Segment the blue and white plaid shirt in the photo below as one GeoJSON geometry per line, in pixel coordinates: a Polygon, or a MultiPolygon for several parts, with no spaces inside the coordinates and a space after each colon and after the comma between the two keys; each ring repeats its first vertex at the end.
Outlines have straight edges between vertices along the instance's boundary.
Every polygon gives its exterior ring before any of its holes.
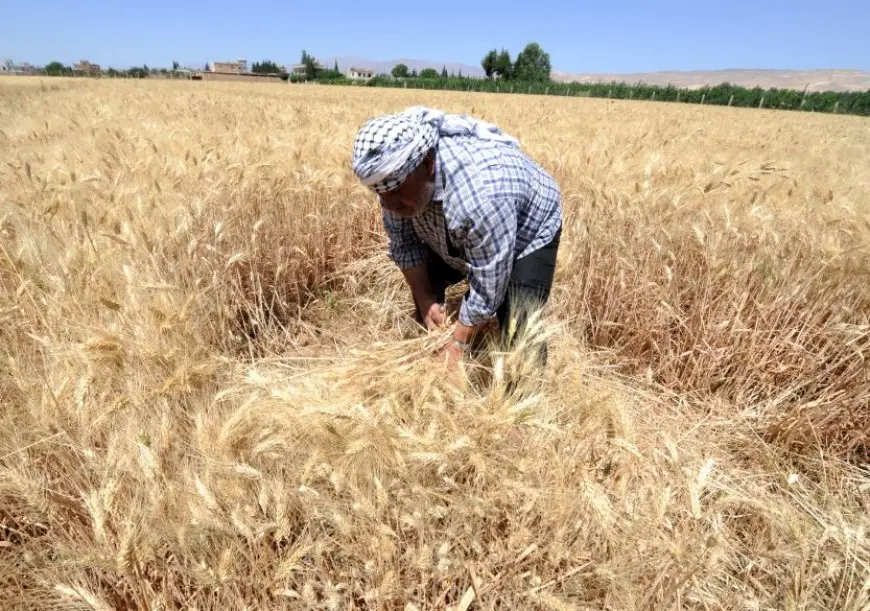
{"type": "Polygon", "coordinates": [[[452,267],[467,275],[470,290],[460,309],[459,322],[472,327],[491,319],[505,298],[514,261],[527,255],[546,245],[554,238],[562,223],[561,195],[555,180],[519,149],[508,144],[467,137],[444,137],[437,144],[435,190],[432,201],[424,213],[415,218],[405,218],[383,209],[384,225],[390,241],[389,256],[402,269],[427,263],[430,248],[452,267]]]}

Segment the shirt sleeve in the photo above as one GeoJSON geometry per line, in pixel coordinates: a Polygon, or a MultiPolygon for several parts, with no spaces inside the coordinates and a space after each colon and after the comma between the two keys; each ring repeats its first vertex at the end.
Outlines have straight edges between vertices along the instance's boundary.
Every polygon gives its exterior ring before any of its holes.
{"type": "Polygon", "coordinates": [[[428,260],[428,250],[425,244],[418,237],[411,221],[387,210],[383,210],[383,224],[389,239],[389,256],[401,270],[425,264],[428,260]]]}
{"type": "Polygon", "coordinates": [[[470,289],[460,308],[459,321],[464,325],[475,326],[485,322],[493,317],[506,296],[509,281],[513,266],[517,229],[516,207],[512,201],[490,196],[483,198],[467,233],[466,242],[466,258],[469,264],[468,279],[470,289]]]}

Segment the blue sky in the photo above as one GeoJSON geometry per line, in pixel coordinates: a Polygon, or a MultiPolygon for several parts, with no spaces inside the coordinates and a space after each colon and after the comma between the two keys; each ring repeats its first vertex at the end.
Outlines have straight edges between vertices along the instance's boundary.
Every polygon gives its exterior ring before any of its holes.
{"type": "Polygon", "coordinates": [[[234,2],[226,1],[126,3],[106,0],[6,0],[0,15],[0,56],[41,65],[55,59],[69,64],[83,58],[108,66],[127,67],[132,65],[169,66],[173,59],[197,67],[208,60],[245,57],[252,61],[268,58],[284,63],[296,62],[303,47],[319,57],[354,55],[376,60],[409,58],[477,65],[488,48],[505,46],[514,56],[527,42],[536,41],[550,54],[553,69],[574,72],[635,72],[661,70],[748,68],[808,69],[815,68],[856,68],[870,70],[870,0],[824,2],[820,0],[636,1],[537,0],[524,3],[491,0],[377,1],[362,3],[345,0],[314,0],[307,2],[234,2]]]}

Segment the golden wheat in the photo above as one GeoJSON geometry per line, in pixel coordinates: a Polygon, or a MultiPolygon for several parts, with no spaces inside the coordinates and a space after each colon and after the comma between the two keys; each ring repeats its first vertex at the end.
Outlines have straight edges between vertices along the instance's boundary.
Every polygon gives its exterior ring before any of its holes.
{"type": "Polygon", "coordinates": [[[249,84],[8,79],[0,82],[0,478],[0,576],[4,608],[148,609],[311,608],[866,609],[870,598],[870,482],[866,462],[870,428],[870,286],[866,250],[870,233],[870,123],[859,118],[583,99],[249,84]],[[565,233],[549,318],[536,326],[551,341],[551,363],[540,376],[516,353],[487,350],[454,376],[431,358],[441,336],[423,337],[409,319],[410,299],[386,257],[377,206],[348,169],[354,131],[367,117],[416,103],[471,113],[501,125],[558,178],[565,199],[565,233]]]}

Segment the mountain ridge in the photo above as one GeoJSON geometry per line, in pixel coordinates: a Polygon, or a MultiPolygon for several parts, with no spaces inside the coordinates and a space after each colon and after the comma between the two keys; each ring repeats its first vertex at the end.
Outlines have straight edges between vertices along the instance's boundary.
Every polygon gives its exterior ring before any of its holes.
{"type": "Polygon", "coordinates": [[[555,81],[588,83],[612,81],[634,83],[641,82],[651,85],[683,87],[694,89],[709,85],[713,86],[725,82],[744,87],[776,88],[815,91],[859,91],[870,90],[870,72],[856,69],[821,69],[799,70],[755,69],[742,69],[667,71],[622,74],[616,73],[573,73],[553,71],[550,77],[555,81]]]}

